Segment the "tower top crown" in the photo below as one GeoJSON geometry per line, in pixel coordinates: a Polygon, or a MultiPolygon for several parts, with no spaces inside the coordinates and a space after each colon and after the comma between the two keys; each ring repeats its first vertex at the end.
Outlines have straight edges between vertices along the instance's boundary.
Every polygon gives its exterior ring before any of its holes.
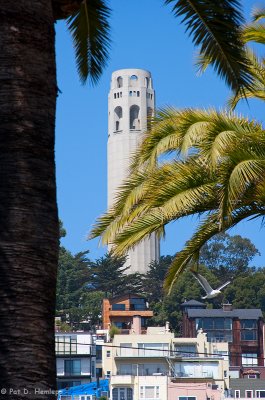
{"type": "Polygon", "coordinates": [[[133,86],[144,87],[152,89],[152,81],[151,74],[149,71],[142,69],[121,69],[113,72],[111,78],[111,89],[114,89],[124,87],[131,87],[133,86]]]}

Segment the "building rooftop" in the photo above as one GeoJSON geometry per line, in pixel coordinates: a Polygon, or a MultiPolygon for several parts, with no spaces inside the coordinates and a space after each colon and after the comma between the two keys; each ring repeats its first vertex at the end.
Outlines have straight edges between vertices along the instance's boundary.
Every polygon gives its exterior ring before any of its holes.
{"type": "Polygon", "coordinates": [[[222,309],[188,309],[187,312],[189,318],[204,317],[226,317],[244,319],[258,319],[263,317],[262,313],[260,309],[236,309],[229,311],[225,311],[222,309]]]}
{"type": "Polygon", "coordinates": [[[200,302],[196,300],[192,300],[194,299],[187,301],[186,301],[180,305],[183,307],[192,306],[199,306],[206,307],[205,303],[200,302]]]}

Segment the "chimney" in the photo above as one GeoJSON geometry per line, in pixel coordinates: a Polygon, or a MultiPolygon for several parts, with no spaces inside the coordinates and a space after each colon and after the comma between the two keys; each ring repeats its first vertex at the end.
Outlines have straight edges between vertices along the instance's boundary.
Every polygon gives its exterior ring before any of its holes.
{"type": "Polygon", "coordinates": [[[232,311],[233,309],[233,308],[232,304],[226,303],[228,304],[222,304],[223,310],[224,311],[232,311]]]}
{"type": "Polygon", "coordinates": [[[134,315],[133,318],[132,329],[131,331],[135,334],[141,334],[141,316],[137,315],[134,315]]]}

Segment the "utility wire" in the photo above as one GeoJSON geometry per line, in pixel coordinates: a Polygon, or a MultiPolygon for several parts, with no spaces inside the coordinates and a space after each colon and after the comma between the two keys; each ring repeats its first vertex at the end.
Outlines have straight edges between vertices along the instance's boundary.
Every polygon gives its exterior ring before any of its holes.
{"type": "MultiPolygon", "coordinates": [[[[103,344],[97,344],[79,343],[75,342],[73,343],[69,342],[65,342],[55,341],[55,344],[75,345],[95,347],[97,346],[104,347],[124,349],[132,349],[145,351],[145,350],[165,353],[166,352],[171,353],[167,356],[164,357],[171,357],[173,352],[173,356],[178,354],[185,358],[185,354],[187,354],[186,358],[189,358],[190,353],[191,354],[195,356],[190,358],[196,358],[195,355],[203,355],[207,358],[209,356],[218,356],[219,358],[226,357],[230,357],[231,355],[236,356],[242,356],[242,354],[247,354],[243,357],[251,359],[256,358],[252,356],[248,356],[248,353],[230,352],[228,350],[228,354],[215,353],[197,352],[190,351],[172,350],[167,350],[150,348],[142,347],[133,347],[121,346],[109,344],[109,345],[105,343],[103,344]]],[[[264,355],[263,357],[256,357],[258,358],[263,360],[265,359],[264,355]]],[[[254,353],[249,353],[250,354],[256,354],[254,353]]],[[[224,343],[226,342],[222,342],[220,343],[224,343]]],[[[73,355],[73,353],[70,354],[73,355]]]]}

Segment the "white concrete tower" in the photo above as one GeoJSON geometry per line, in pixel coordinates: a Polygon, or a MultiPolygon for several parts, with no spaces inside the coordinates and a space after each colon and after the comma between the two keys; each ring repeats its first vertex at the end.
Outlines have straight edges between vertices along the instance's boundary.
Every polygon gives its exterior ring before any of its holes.
{"type": "MultiPolygon", "coordinates": [[[[155,105],[155,95],[152,84],[152,80],[150,72],[140,69],[124,69],[113,72],[111,80],[111,85],[108,102],[108,205],[110,208],[115,200],[116,191],[128,174],[128,169],[130,162],[130,158],[136,149],[142,136],[142,132],[146,129],[148,116],[153,114],[155,105]]],[[[146,273],[149,265],[151,261],[158,260],[159,256],[159,241],[155,235],[151,235],[151,237],[144,240],[137,245],[134,249],[128,252],[126,265],[131,266],[127,272],[133,273],[135,272],[146,273]]]]}

